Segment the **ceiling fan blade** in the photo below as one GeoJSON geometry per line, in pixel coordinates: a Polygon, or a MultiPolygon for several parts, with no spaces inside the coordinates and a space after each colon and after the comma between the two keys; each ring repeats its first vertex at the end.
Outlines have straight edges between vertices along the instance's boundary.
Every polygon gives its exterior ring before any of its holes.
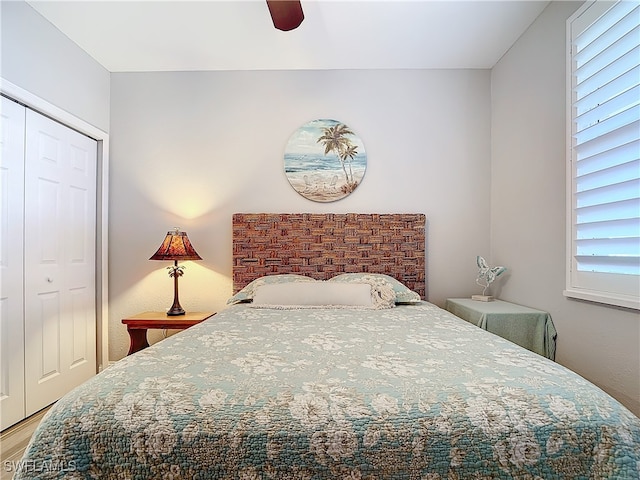
{"type": "Polygon", "coordinates": [[[304,15],[301,4],[299,0],[266,0],[275,28],[284,31],[292,30],[298,27],[302,22],[304,18],[304,15]]]}

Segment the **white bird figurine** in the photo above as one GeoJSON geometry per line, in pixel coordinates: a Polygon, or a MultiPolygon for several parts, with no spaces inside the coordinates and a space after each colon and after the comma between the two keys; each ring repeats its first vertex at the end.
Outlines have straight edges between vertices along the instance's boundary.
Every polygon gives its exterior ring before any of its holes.
{"type": "MultiPolygon", "coordinates": [[[[490,284],[499,276],[506,271],[506,267],[500,266],[490,267],[482,256],[477,256],[477,263],[479,270],[476,280],[477,284],[483,287],[482,297],[488,301],[494,299],[491,297],[487,297],[485,293],[490,284]]],[[[475,296],[471,298],[478,297],[475,299],[480,299],[480,296],[475,296]]]]}

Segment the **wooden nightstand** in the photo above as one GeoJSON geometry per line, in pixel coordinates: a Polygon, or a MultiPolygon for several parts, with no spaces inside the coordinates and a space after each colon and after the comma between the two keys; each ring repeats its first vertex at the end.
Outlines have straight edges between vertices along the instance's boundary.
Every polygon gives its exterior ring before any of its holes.
{"type": "Polygon", "coordinates": [[[149,346],[147,339],[147,329],[178,329],[183,330],[199,323],[214,315],[216,312],[188,312],[184,315],[178,316],[167,316],[166,312],[145,312],[120,320],[123,324],[127,325],[127,330],[130,337],[130,347],[128,356],[149,346]]]}

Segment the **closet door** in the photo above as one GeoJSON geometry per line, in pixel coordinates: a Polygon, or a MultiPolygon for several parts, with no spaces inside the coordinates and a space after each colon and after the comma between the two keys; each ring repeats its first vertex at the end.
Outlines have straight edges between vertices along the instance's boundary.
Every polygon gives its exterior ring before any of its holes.
{"type": "Polygon", "coordinates": [[[24,159],[25,108],[17,103],[2,97],[0,107],[0,140],[1,144],[0,157],[0,235],[0,429],[4,429],[24,418],[25,414],[24,389],[24,328],[23,305],[23,233],[24,159]]]}
{"type": "Polygon", "coordinates": [[[25,366],[26,415],[30,415],[58,399],[67,392],[96,373],[96,318],[95,277],[96,186],[97,145],[95,141],[37,113],[27,109],[26,118],[25,187],[25,366]]]}

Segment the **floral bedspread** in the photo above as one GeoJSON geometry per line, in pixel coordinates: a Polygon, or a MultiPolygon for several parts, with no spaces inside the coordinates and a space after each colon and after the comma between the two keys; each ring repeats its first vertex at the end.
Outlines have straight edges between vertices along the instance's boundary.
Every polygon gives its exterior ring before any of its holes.
{"type": "Polygon", "coordinates": [[[362,479],[491,479],[640,478],[640,420],[601,390],[565,368],[461,320],[428,303],[381,310],[322,309],[274,310],[236,304],[203,323],[120,361],[58,401],[37,429],[18,470],[17,479],[362,479]]]}

